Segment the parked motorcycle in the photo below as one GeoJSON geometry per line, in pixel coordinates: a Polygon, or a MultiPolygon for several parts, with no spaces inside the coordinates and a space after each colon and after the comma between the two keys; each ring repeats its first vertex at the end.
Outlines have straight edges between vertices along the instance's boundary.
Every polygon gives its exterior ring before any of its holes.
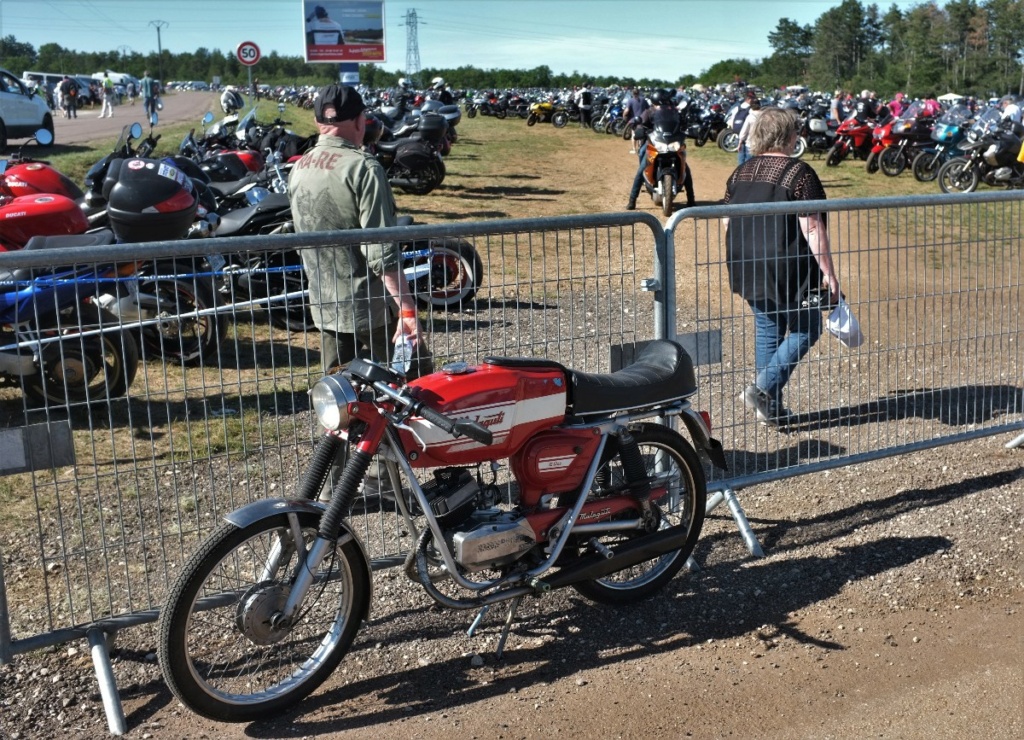
{"type": "Polygon", "coordinates": [[[957,147],[966,154],[951,159],[940,167],[937,179],[941,190],[946,193],[961,192],[973,192],[982,183],[993,187],[1024,188],[1024,161],[1020,161],[1024,124],[1001,120],[998,108],[990,108],[979,117],[965,138],[957,147]]]}
{"type": "Polygon", "coordinates": [[[660,205],[666,218],[672,214],[674,196],[682,188],[687,166],[685,136],[679,125],[678,115],[674,110],[656,109],[651,120],[651,129],[648,133],[644,156],[646,163],[644,171],[644,186],[656,205],[660,205]]]}
{"type": "Polygon", "coordinates": [[[931,182],[937,178],[940,167],[960,152],[957,146],[966,134],[974,118],[973,112],[965,105],[960,104],[952,107],[941,116],[933,128],[930,135],[933,145],[922,149],[914,158],[911,168],[915,178],[920,182],[931,182]]]}
{"type": "Polygon", "coordinates": [[[799,137],[792,156],[799,158],[808,151],[817,154],[823,154],[829,151],[833,145],[836,135],[837,124],[833,124],[828,117],[829,107],[822,103],[817,103],[808,110],[801,118],[799,137]]]}
{"type": "MultiPolygon", "coordinates": [[[[62,405],[102,403],[126,394],[135,377],[139,361],[139,350],[131,334],[120,328],[118,318],[91,299],[100,286],[118,278],[117,266],[80,265],[72,267],[36,268],[0,272],[0,280],[4,285],[0,297],[0,382],[22,387],[26,397],[43,405],[62,405]]],[[[35,236],[23,248],[34,251],[60,247],[95,246],[112,243],[113,234],[35,236]]],[[[30,200],[45,208],[60,196],[22,196],[0,207],[0,218],[6,219],[31,208],[30,200]]]]}
{"type": "Polygon", "coordinates": [[[408,136],[397,139],[386,125],[387,119],[378,112],[367,116],[367,133],[363,145],[373,153],[384,168],[390,183],[408,193],[416,195],[426,195],[440,185],[446,175],[446,171],[440,149],[447,130],[447,120],[440,114],[425,114],[421,116],[408,136]],[[390,138],[383,136],[384,132],[389,132],[390,138]]]}
{"type": "Polygon", "coordinates": [[[835,142],[828,152],[826,158],[826,166],[832,167],[837,166],[847,157],[851,155],[862,160],[867,160],[873,147],[873,134],[876,124],[875,120],[859,118],[855,113],[841,123],[837,129],[835,142]]]}
{"type": "Polygon", "coordinates": [[[313,408],[326,431],[292,500],[262,499],[231,513],[182,568],[160,613],[158,656],[166,681],[174,695],[194,712],[219,721],[250,721],[273,716],[311,693],[330,676],[346,654],[369,611],[372,573],[355,527],[347,520],[374,455],[384,462],[397,505],[415,542],[406,562],[406,574],[444,608],[485,610],[495,603],[509,602],[509,614],[496,648],[500,657],[521,598],[570,586],[597,603],[628,604],[656,594],[681,570],[694,547],[703,524],[706,488],[701,461],[690,442],[670,427],[640,420],[657,416],[677,417],[716,466],[726,465],[720,444],[710,436],[708,425],[687,400],[697,389],[692,361],[675,342],[655,341],[642,350],[634,365],[607,376],[578,372],[544,359],[494,357],[475,367],[459,362],[411,382],[384,366],[356,359],[344,373],[324,377],[311,391],[313,408]],[[495,473],[506,458],[517,495],[505,501],[495,473]],[[333,470],[338,471],[328,505],[316,501],[333,470]],[[429,482],[416,476],[432,468],[429,482]]]}
{"type": "Polygon", "coordinates": [[[892,142],[878,155],[878,168],[886,175],[892,177],[900,175],[907,167],[912,166],[913,161],[924,146],[930,146],[932,129],[935,123],[933,116],[924,115],[922,103],[915,101],[904,110],[892,124],[891,131],[892,142]]]}
{"type": "Polygon", "coordinates": [[[542,123],[551,123],[556,127],[561,128],[567,125],[569,121],[569,115],[564,106],[558,105],[551,101],[540,101],[530,105],[529,112],[526,122],[528,126],[532,126],[539,122],[542,123]]]}
{"type": "Polygon", "coordinates": [[[714,103],[702,106],[692,100],[687,102],[680,112],[684,119],[683,127],[687,138],[693,139],[696,146],[702,147],[710,140],[717,140],[719,133],[726,129],[727,124],[720,104],[714,103]]]}

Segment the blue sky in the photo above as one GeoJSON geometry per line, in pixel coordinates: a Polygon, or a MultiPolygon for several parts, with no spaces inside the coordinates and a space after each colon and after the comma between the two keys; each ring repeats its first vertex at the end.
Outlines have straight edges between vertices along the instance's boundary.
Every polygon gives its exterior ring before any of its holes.
{"type": "MultiPolygon", "coordinates": [[[[385,0],[387,70],[406,69],[407,9],[417,10],[420,67],[530,68],[544,64],[559,73],[673,78],[686,73],[697,74],[719,60],[736,57],[756,59],[772,53],[766,37],[783,16],[807,25],[841,0],[556,0],[385,0]]],[[[303,55],[302,0],[0,0],[0,36],[12,35],[37,47],[50,42],[81,51],[119,50],[146,53],[157,49],[157,28],[151,21],[165,21],[160,33],[162,47],[177,53],[203,47],[231,52],[241,41],[256,41],[263,54],[303,55]]],[[[903,10],[922,4],[923,0],[896,1],[903,10]]],[[[884,12],[894,0],[875,0],[884,12]]]]}

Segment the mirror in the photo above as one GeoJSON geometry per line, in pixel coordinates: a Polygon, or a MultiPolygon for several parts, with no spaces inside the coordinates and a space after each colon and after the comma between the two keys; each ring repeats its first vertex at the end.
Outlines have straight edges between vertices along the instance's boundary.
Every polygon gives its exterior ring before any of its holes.
{"type": "Polygon", "coordinates": [[[35,132],[35,137],[38,144],[42,146],[48,146],[52,144],[54,140],[53,134],[48,129],[40,129],[35,132]]]}
{"type": "Polygon", "coordinates": [[[131,125],[130,132],[130,137],[134,139],[141,138],[143,131],[141,124],[136,122],[131,125]]]}
{"type": "Polygon", "coordinates": [[[151,127],[155,127],[158,123],[158,115],[154,110],[150,116],[150,123],[151,127]]]}
{"type": "Polygon", "coordinates": [[[206,125],[210,124],[214,119],[214,114],[208,111],[204,116],[202,120],[202,124],[206,125]]]}
{"type": "Polygon", "coordinates": [[[285,106],[284,102],[279,102],[277,106],[278,112],[283,114],[285,111],[286,106],[285,106]]]}

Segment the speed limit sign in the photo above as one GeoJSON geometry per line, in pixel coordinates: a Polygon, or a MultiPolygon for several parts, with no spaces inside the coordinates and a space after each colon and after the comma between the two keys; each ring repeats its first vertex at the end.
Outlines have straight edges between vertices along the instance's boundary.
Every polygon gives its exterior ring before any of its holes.
{"type": "Polygon", "coordinates": [[[261,53],[259,47],[254,42],[246,41],[239,44],[236,50],[236,57],[241,64],[247,66],[253,66],[261,59],[261,53]]]}

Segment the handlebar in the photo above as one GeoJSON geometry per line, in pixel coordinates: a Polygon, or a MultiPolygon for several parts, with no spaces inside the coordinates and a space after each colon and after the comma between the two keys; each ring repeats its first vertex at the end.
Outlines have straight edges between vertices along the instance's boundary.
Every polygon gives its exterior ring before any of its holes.
{"type": "Polygon", "coordinates": [[[425,402],[393,388],[386,381],[378,380],[372,383],[374,388],[406,407],[410,414],[419,415],[425,420],[436,426],[455,438],[465,436],[488,447],[493,443],[493,433],[477,421],[465,419],[454,420],[430,407],[425,402]]]}

